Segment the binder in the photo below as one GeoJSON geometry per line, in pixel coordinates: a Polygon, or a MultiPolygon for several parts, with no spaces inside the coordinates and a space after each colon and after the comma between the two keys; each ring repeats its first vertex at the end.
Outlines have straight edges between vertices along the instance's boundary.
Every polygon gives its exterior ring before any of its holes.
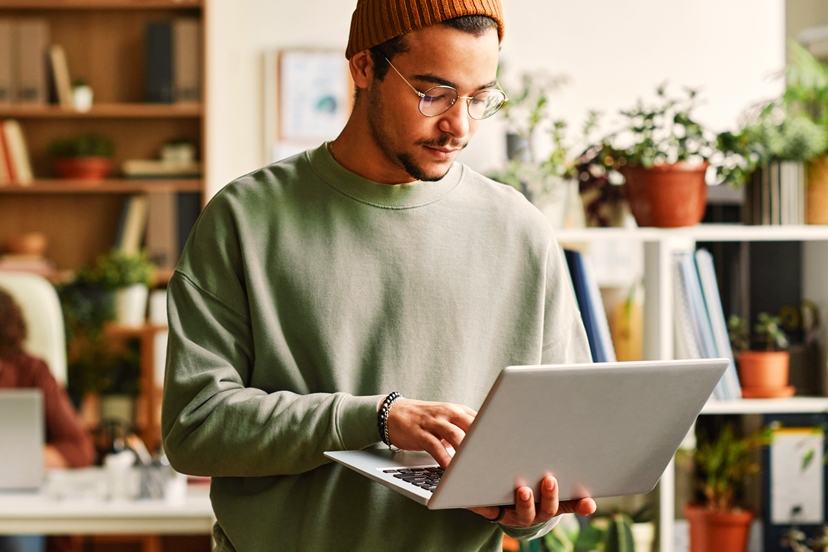
{"type": "Polygon", "coordinates": [[[173,23],[173,79],[175,90],[174,97],[176,103],[188,103],[199,102],[201,98],[201,50],[200,45],[201,25],[198,19],[190,18],[176,18],[173,23]]]}
{"type": "Polygon", "coordinates": [[[16,102],[30,104],[44,104],[48,101],[47,89],[46,54],[49,42],[49,25],[47,19],[25,18],[15,20],[12,33],[14,44],[13,50],[16,54],[13,71],[13,78],[15,82],[16,102]]]}
{"type": "Polygon", "coordinates": [[[0,105],[8,104],[12,102],[15,95],[13,72],[14,57],[13,52],[12,19],[1,18],[0,21],[0,105]]]}
{"type": "Polygon", "coordinates": [[[173,27],[171,21],[154,21],[147,24],[145,33],[146,95],[146,101],[152,103],[173,103],[175,99],[175,92],[173,78],[173,27]]]}

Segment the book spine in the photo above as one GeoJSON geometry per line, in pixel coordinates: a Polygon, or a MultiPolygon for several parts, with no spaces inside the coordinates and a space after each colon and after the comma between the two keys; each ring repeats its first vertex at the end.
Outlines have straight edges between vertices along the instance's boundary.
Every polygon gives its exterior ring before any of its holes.
{"type": "Polygon", "coordinates": [[[175,99],[175,93],[173,79],[173,27],[171,21],[148,22],[146,29],[145,45],[146,51],[146,101],[152,103],[173,103],[175,99]]]}
{"type": "Polygon", "coordinates": [[[32,168],[24,135],[21,127],[18,121],[14,119],[8,119],[3,122],[3,127],[5,142],[8,150],[10,163],[14,177],[14,182],[20,185],[27,185],[31,183],[33,179],[32,168]]]}
{"type": "Polygon", "coordinates": [[[13,26],[14,48],[16,53],[13,73],[16,84],[16,99],[17,103],[38,104],[47,103],[47,82],[46,57],[49,40],[49,25],[47,20],[27,18],[17,20],[13,26]]]}
{"type": "Polygon", "coordinates": [[[0,105],[8,104],[12,102],[15,95],[13,75],[13,43],[12,20],[4,18],[0,20],[0,105]]]}
{"type": "Polygon", "coordinates": [[[177,18],[173,24],[173,79],[175,87],[175,103],[191,103],[201,101],[201,86],[200,23],[197,19],[185,18],[177,18]]]}

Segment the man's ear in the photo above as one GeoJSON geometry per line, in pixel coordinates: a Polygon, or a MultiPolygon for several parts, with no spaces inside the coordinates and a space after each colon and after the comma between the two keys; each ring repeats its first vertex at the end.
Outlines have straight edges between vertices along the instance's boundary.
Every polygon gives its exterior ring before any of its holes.
{"type": "Polygon", "coordinates": [[[349,62],[349,69],[354,83],[357,88],[363,89],[367,89],[373,80],[374,70],[374,65],[369,50],[364,50],[352,56],[349,62]]]}

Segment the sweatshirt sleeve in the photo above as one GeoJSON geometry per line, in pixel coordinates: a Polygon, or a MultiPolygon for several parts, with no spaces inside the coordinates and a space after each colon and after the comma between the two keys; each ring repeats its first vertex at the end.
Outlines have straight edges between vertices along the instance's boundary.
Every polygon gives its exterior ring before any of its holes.
{"type": "Polygon", "coordinates": [[[264,366],[269,370],[285,369],[284,358],[257,358],[250,318],[246,309],[251,299],[247,297],[241,265],[239,240],[226,213],[227,201],[208,205],[196,226],[168,288],[169,337],[162,409],[162,433],[165,451],[173,467],[181,472],[195,475],[248,477],[295,474],[309,471],[329,461],[322,454],[328,450],[360,449],[377,442],[376,417],[380,396],[357,397],[346,393],[300,393],[288,390],[264,390],[249,385],[254,366],[264,366]]]}

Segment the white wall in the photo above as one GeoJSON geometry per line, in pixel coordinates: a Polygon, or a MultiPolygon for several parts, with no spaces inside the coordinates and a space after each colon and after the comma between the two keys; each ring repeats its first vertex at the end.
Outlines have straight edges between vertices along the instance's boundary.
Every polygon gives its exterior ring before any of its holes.
{"type": "MultiPolygon", "coordinates": [[[[502,50],[506,83],[525,71],[543,70],[556,75],[567,75],[569,82],[557,97],[556,114],[578,128],[589,108],[603,111],[608,125],[615,110],[651,96],[656,85],[668,80],[677,92],[681,86],[700,88],[706,104],[697,110],[700,119],[718,131],[734,125],[740,112],[751,103],[776,94],[781,88],[781,82],[770,77],[784,65],[785,0],[592,0],[584,3],[571,0],[503,0],[507,28],[502,50]]],[[[344,50],[355,0],[305,0],[299,3],[282,0],[209,0],[209,78],[208,189],[211,194],[228,181],[265,163],[262,120],[262,54],[269,49],[313,46],[344,50]]],[[[485,124],[461,159],[478,170],[486,171],[504,160],[503,119],[496,117],[485,124]]]]}

